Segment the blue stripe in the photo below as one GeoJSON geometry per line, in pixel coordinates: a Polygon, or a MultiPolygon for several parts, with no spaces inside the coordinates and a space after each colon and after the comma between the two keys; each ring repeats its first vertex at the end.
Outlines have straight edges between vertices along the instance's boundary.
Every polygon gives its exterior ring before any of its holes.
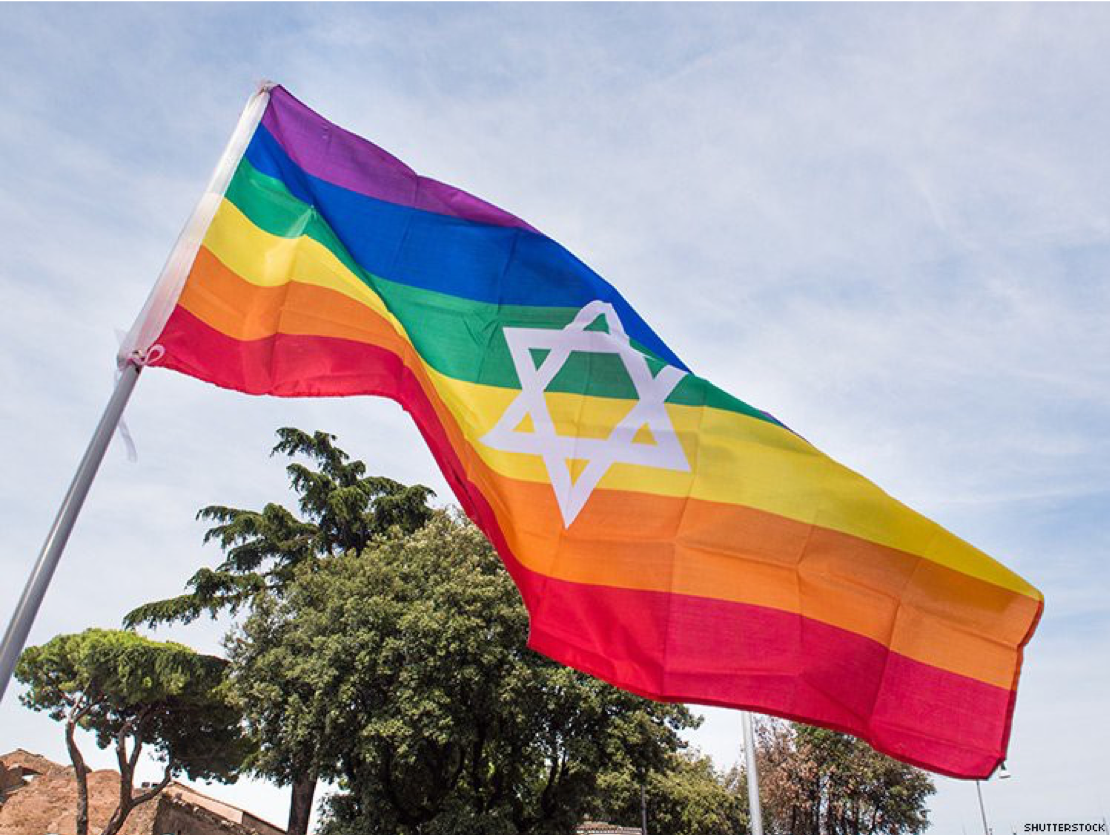
{"type": "Polygon", "coordinates": [[[303,171],[267,129],[260,124],[246,152],[246,159],[259,171],[282,181],[296,198],[316,208],[351,255],[366,271],[394,282],[492,304],[579,308],[596,299],[612,304],[629,336],[674,366],[689,370],[613,287],[558,243],[528,230],[484,224],[383,201],[335,185],[303,171]]]}

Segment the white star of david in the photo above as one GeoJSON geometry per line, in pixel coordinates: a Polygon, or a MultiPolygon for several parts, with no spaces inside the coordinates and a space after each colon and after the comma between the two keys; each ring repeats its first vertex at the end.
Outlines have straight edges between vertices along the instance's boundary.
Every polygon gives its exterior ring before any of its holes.
{"type": "Polygon", "coordinates": [[[595,300],[582,308],[571,323],[561,330],[505,327],[504,333],[521,385],[521,391],[481,442],[500,451],[540,455],[544,462],[566,527],[570,526],[588,501],[595,487],[614,463],[625,463],[688,472],[690,468],[663,402],[687,373],[668,364],[653,377],[645,355],[633,348],[612,305],[595,300]],[[604,439],[559,435],[556,430],[543,393],[574,351],[619,355],[635,388],[639,401],[604,439]],[[634,436],[646,424],[656,443],[634,442],[634,436]],[[605,317],[609,333],[585,330],[600,316],[605,317]],[[570,460],[588,462],[576,480],[572,478],[570,460]],[[532,358],[531,349],[549,351],[537,368],[532,358]],[[534,431],[522,431],[518,427],[530,415],[534,431]]]}

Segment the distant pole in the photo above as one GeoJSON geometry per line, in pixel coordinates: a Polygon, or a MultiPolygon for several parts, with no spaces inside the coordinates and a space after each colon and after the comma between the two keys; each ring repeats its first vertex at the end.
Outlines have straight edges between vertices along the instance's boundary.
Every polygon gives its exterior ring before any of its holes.
{"type": "Polygon", "coordinates": [[[762,811],[759,790],[759,783],[752,715],[747,711],[741,711],[743,735],[746,760],[747,781],[750,816],[750,825],[751,835],[763,835],[762,811]]]}
{"type": "Polygon", "coordinates": [[[648,835],[647,818],[646,787],[645,783],[641,782],[641,807],[642,829],[642,835],[648,835]]]}
{"type": "Polygon", "coordinates": [[[984,835],[991,835],[991,831],[988,825],[987,818],[985,811],[985,807],[981,790],[981,780],[976,780],[975,782],[980,810],[983,824],[984,835]]]}
{"type": "Polygon", "coordinates": [[[141,371],[142,365],[129,363],[124,366],[112,395],[73,478],[11,618],[0,647],[0,701],[13,674],[42,601],[90,488],[141,371]]]}

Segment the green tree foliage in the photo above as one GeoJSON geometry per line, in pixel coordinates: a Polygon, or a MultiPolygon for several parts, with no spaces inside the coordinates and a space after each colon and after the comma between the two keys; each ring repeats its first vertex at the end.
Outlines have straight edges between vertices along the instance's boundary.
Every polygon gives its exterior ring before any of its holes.
{"type": "MultiPolygon", "coordinates": [[[[200,510],[198,518],[214,523],[203,540],[217,542],[227,558],[213,569],[203,567],[188,580],[186,594],[137,607],[124,618],[127,628],[175,622],[189,623],[207,611],[212,617],[221,612],[235,613],[285,593],[285,588],[301,566],[339,555],[361,553],[374,538],[392,531],[412,532],[425,523],[431,512],[427,502],[433,491],[420,485],[408,486],[384,477],[368,475],[366,465],[338,447],[334,435],[318,431],[311,434],[295,428],[278,429],[278,442],[271,453],[307,459],[314,467],[295,460],[286,467],[291,486],[298,497],[300,516],[279,504],[269,503],[260,511],[213,505],[200,510]]],[[[299,747],[284,745],[282,763],[274,755],[257,764],[256,771],[293,787],[288,829],[289,835],[306,835],[317,778],[317,747],[312,737],[304,737],[299,747]]]]}
{"type": "Polygon", "coordinates": [[[936,791],[931,778],[923,771],[880,754],[856,738],[811,726],[768,722],[760,726],[760,778],[768,833],[779,835],[913,835],[928,829],[927,799],[936,791]]]}
{"type": "Polygon", "coordinates": [[[64,723],[66,742],[75,771],[78,788],[77,835],[88,834],[87,768],[74,736],[78,726],[92,732],[100,748],[115,746],[121,778],[119,803],[101,835],[115,835],[133,808],[155,797],[180,772],[193,779],[233,781],[251,746],[240,730],[240,714],[228,694],[225,660],[197,653],[180,644],[155,642],[128,632],[93,629],[78,634],[60,635],[43,645],[26,649],[17,665],[16,678],[29,687],[21,699],[24,705],[64,723]],[[162,781],[147,791],[134,795],[134,771],[144,746],[165,764],[162,781]]]}
{"type": "Polygon", "coordinates": [[[260,761],[277,774],[292,764],[288,754],[310,739],[317,744],[324,775],[339,781],[342,791],[330,799],[324,830],[329,835],[560,833],[572,831],[596,791],[596,774],[607,769],[661,769],[680,746],[677,731],[696,723],[685,707],[649,702],[547,660],[526,648],[527,616],[513,584],[485,538],[469,523],[441,511],[422,530],[371,541],[360,557],[346,556],[298,570],[281,599],[273,598],[256,607],[228,648],[248,721],[263,744],[260,761]]]}
{"type": "Polygon", "coordinates": [[[303,562],[350,552],[359,553],[371,540],[395,527],[407,532],[419,528],[431,514],[427,502],[433,491],[420,485],[408,486],[384,477],[367,475],[366,466],[335,445],[336,436],[318,431],[311,434],[295,428],[282,428],[277,431],[279,441],[270,453],[305,457],[316,464],[315,469],[295,460],[286,467],[292,489],[297,495],[301,518],[280,504],[268,503],[260,512],[217,505],[202,508],[197,518],[215,523],[205,534],[204,542],[217,541],[227,558],[214,569],[200,569],[186,584],[190,591],[177,597],[149,603],[132,610],[123,620],[127,628],[176,622],[189,623],[204,613],[236,612],[263,593],[281,594],[286,582],[303,562]]]}
{"type": "Polygon", "coordinates": [[[605,772],[599,778],[597,792],[589,813],[592,818],[627,825],[639,825],[642,818],[642,802],[646,809],[647,830],[651,835],[746,835],[749,829],[746,796],[736,791],[737,773],[721,774],[713,765],[709,757],[682,751],[670,755],[665,768],[643,776],[634,768],[605,772]]]}

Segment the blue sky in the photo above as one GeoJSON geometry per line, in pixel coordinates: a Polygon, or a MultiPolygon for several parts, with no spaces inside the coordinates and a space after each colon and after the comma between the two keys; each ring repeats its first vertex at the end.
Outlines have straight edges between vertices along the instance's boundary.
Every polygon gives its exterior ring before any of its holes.
{"type": "MultiPolygon", "coordinates": [[[[983,786],[991,823],[1001,833],[1023,821],[1109,816],[1107,695],[1110,691],[1110,533],[1110,279],[1110,8],[1102,5],[542,5],[5,5],[0,8],[0,288],[7,318],[0,336],[0,418],[7,441],[0,497],[0,613],[6,618],[112,384],[116,329],[130,326],[257,79],[274,78],[327,117],[380,143],[422,171],[490,198],[563,243],[616,285],[694,371],[779,417],[827,452],[1019,571],[1047,594],[1046,615],[1027,655],[1009,762],[1014,779],[983,786]]],[[[328,429],[379,471],[449,493],[415,430],[396,405],[369,399],[291,402],[238,396],[168,372],[152,371],[141,379],[127,418],[140,450],[137,464],[112,448],[36,625],[32,642],[91,625],[113,626],[134,604],[174,593],[196,568],[216,560],[192,515],[207,502],[254,506],[285,495],[281,464],[265,458],[278,425],[328,429]]],[[[0,707],[0,749],[22,746],[65,760],[60,728],[9,700],[0,707]]],[[[940,778],[932,809],[936,832],[978,831],[973,784],[940,778]]],[[[739,756],[737,714],[713,709],[692,741],[727,766],[739,756]]],[[[216,792],[282,823],[286,792],[242,783],[216,792]]],[[[225,624],[203,623],[162,634],[214,651],[225,624]]]]}

